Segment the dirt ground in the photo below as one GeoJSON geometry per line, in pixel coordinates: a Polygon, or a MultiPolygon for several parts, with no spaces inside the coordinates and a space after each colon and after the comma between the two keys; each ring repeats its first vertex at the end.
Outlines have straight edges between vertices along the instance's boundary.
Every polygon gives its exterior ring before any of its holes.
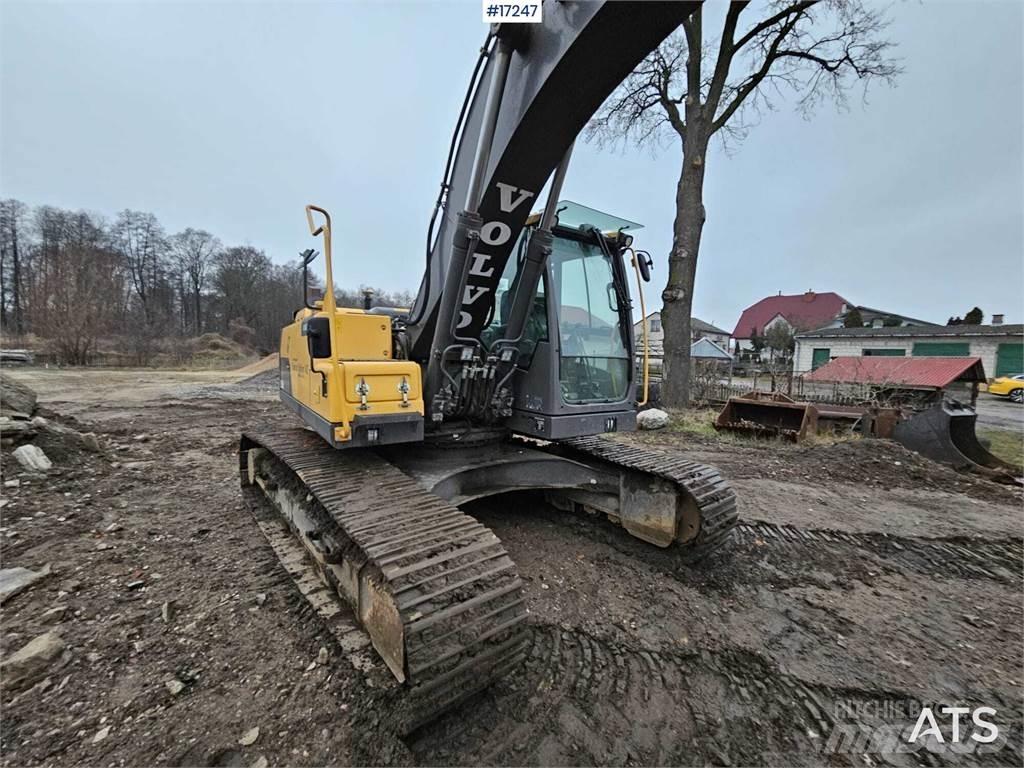
{"type": "Polygon", "coordinates": [[[238,383],[239,375],[23,370],[14,375],[38,390],[43,405],[82,431],[97,432],[102,452],[46,446],[55,466],[45,478],[22,471],[4,449],[3,498],[0,556],[4,567],[51,568],[50,576],[3,604],[0,649],[4,659],[42,632],[56,630],[67,646],[40,683],[29,689],[2,688],[2,765],[624,765],[1021,765],[1024,710],[1024,632],[1022,609],[1023,511],[1019,490],[945,469],[884,440],[809,447],[725,441],[664,431],[620,437],[719,466],[737,489],[742,523],[729,547],[698,567],[635,540],[604,520],[556,512],[527,494],[478,502],[468,510],[496,532],[520,567],[529,604],[531,645],[526,665],[477,697],[407,737],[392,733],[375,671],[359,666],[304,602],[241,502],[234,451],[240,429],[270,422],[294,423],[275,398],[272,374],[238,383]],[[873,734],[914,725],[921,704],[930,705],[949,734],[940,706],[993,707],[1000,736],[987,750],[970,752],[976,742],[901,753],[835,740],[845,728],[873,734]]]}

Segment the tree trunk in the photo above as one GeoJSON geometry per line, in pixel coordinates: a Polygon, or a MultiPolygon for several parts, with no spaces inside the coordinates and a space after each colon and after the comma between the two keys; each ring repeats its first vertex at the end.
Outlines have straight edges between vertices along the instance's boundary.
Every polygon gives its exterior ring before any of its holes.
{"type": "Polygon", "coordinates": [[[188,297],[183,274],[179,273],[177,276],[178,288],[179,316],[179,334],[182,338],[188,335],[189,314],[188,307],[188,297]]]}
{"type": "Polygon", "coordinates": [[[7,316],[7,293],[6,270],[6,249],[0,244],[0,327],[7,328],[8,319],[7,316]]]}
{"type": "Polygon", "coordinates": [[[193,283],[194,304],[195,314],[195,324],[194,335],[198,336],[202,335],[201,306],[201,292],[200,288],[197,284],[193,283]]]}
{"type": "Polygon", "coordinates": [[[24,328],[22,312],[21,289],[21,266],[18,245],[18,234],[16,224],[12,221],[11,228],[12,283],[13,326],[16,335],[21,336],[24,332],[24,328]]]}
{"type": "Polygon", "coordinates": [[[669,273],[666,287],[662,294],[663,304],[662,320],[664,333],[664,349],[662,396],[663,403],[669,407],[685,407],[690,401],[690,371],[691,313],[697,261],[705,215],[703,203],[703,185],[708,137],[701,135],[697,125],[688,125],[684,149],[684,158],[676,193],[676,214],[673,231],[673,244],[669,259],[669,273]]]}

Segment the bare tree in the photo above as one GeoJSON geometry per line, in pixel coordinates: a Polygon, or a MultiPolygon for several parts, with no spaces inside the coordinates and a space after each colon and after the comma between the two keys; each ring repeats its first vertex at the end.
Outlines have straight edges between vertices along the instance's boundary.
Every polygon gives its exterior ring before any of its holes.
{"type": "Polygon", "coordinates": [[[157,319],[159,301],[164,288],[162,284],[165,279],[165,258],[167,250],[167,239],[161,226],[153,214],[125,209],[119,214],[112,231],[112,236],[115,247],[123,259],[129,273],[135,294],[141,306],[143,316],[147,325],[154,324],[157,319]]]}
{"type": "Polygon", "coordinates": [[[187,277],[191,293],[192,307],[193,333],[197,335],[202,334],[202,292],[205,286],[208,269],[214,257],[221,249],[221,242],[207,231],[188,228],[171,238],[171,248],[182,276],[187,277]]]}
{"type": "Polygon", "coordinates": [[[46,301],[52,309],[40,331],[52,340],[63,362],[74,365],[87,365],[99,338],[112,329],[117,307],[109,298],[120,293],[121,274],[118,255],[109,246],[102,221],[83,212],[63,212],[60,242],[55,244],[58,257],[47,262],[53,273],[47,283],[53,291],[46,301]]]}
{"type": "MultiPolygon", "coordinates": [[[[44,205],[31,209],[16,200],[1,200],[0,205],[0,301],[5,331],[16,317],[23,317],[23,329],[40,334],[63,362],[82,365],[95,359],[104,336],[113,337],[119,352],[128,351],[134,364],[147,365],[159,354],[169,352],[178,361],[186,360],[189,345],[167,338],[190,329],[201,334],[204,325],[221,331],[242,344],[268,350],[277,348],[281,327],[290,322],[302,302],[302,271],[299,264],[275,265],[262,250],[247,246],[224,249],[212,234],[190,228],[166,239],[154,215],[124,210],[111,225],[98,216],[44,205]],[[176,318],[181,325],[172,327],[169,320],[176,318]],[[14,262],[19,265],[15,282],[14,262]],[[17,299],[11,293],[17,284],[17,299]]],[[[374,303],[389,306],[409,306],[411,296],[374,288],[374,303]]],[[[339,297],[350,297],[354,306],[362,306],[362,291],[336,289],[339,297]]],[[[319,286],[319,278],[310,274],[310,286],[319,286]]]]}
{"type": "Polygon", "coordinates": [[[676,212],[662,318],[665,331],[663,400],[669,405],[680,406],[689,403],[691,310],[699,246],[706,215],[702,194],[709,140],[716,135],[726,141],[743,139],[757,113],[774,108],[774,101],[788,92],[795,96],[798,109],[808,115],[822,101],[832,99],[839,107],[846,105],[849,87],[857,81],[866,88],[874,80],[892,81],[901,70],[890,54],[894,44],[881,38],[889,24],[882,11],[859,0],[776,0],[755,7],[764,11],[740,29],[750,2],[733,2],[728,6],[718,40],[705,38],[701,7],[630,75],[594,117],[587,129],[587,139],[613,145],[623,141],[661,146],[675,135],[682,145],[682,164],[676,191],[676,212]]]}
{"type": "Polygon", "coordinates": [[[267,274],[272,270],[272,263],[263,251],[250,246],[238,246],[228,248],[218,254],[212,278],[212,282],[220,297],[221,328],[224,332],[228,332],[231,321],[239,321],[247,326],[252,326],[255,318],[259,315],[263,300],[261,289],[264,285],[267,274]]]}
{"type": "Polygon", "coordinates": [[[25,330],[23,307],[23,280],[22,269],[25,250],[22,235],[23,226],[28,207],[23,203],[14,199],[0,200],[0,276],[2,283],[0,290],[0,302],[3,306],[2,324],[6,328],[8,323],[7,296],[9,290],[11,297],[10,326],[15,334],[22,334],[25,330]]]}

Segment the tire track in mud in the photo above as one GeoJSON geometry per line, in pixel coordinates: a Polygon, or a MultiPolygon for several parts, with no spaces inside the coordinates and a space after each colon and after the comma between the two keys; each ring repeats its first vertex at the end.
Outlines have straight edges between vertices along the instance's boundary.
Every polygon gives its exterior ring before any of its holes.
{"type": "Polygon", "coordinates": [[[914,538],[888,535],[883,533],[854,533],[835,530],[802,528],[759,521],[742,521],[733,532],[733,542],[744,544],[762,544],[774,547],[830,549],[855,547],[918,572],[930,575],[949,574],[970,579],[988,579],[1010,583],[1021,582],[1024,562],[1024,538],[1003,538],[976,540],[964,537],[944,538],[914,538]]]}
{"type": "Polygon", "coordinates": [[[762,560],[774,552],[799,554],[798,561],[807,565],[816,564],[832,572],[849,571],[854,577],[873,561],[883,565],[889,564],[929,578],[954,578],[994,581],[1018,587],[1024,580],[1024,538],[1001,536],[984,539],[961,536],[932,538],[893,535],[879,532],[861,533],[779,524],[753,519],[741,519],[731,533],[731,538],[713,557],[713,561],[694,566],[676,551],[657,549],[633,537],[614,524],[591,514],[563,511],[543,506],[530,513],[479,506],[471,511],[505,541],[510,522],[527,528],[537,523],[548,524],[563,530],[572,537],[583,537],[628,559],[633,559],[676,579],[684,575],[687,582],[715,586],[748,581],[751,575],[746,569],[729,568],[727,564],[762,560]]]}
{"type": "MultiPolygon", "coordinates": [[[[733,648],[715,652],[670,652],[620,645],[577,630],[567,630],[548,624],[533,624],[529,657],[521,672],[512,674],[475,699],[412,734],[406,742],[417,765],[771,765],[873,764],[867,758],[884,764],[963,765],[958,754],[920,750],[896,755],[891,738],[904,738],[915,721],[919,699],[909,691],[881,688],[831,687],[806,683],[757,654],[733,648]]],[[[1006,743],[993,752],[975,756],[979,765],[1009,765],[1020,756],[1020,730],[1010,727],[1006,743]]],[[[1003,714],[1016,708],[1000,703],[1003,714]]]]}
{"type": "Polygon", "coordinates": [[[268,551],[257,568],[278,595],[284,593],[286,606],[312,638],[322,633],[330,637],[337,652],[366,684],[358,686],[359,713],[351,720],[366,758],[374,762],[414,762],[422,764],[673,764],[701,762],[760,762],[765,752],[812,754],[828,722],[816,693],[777,672],[762,658],[741,651],[671,653],[612,642],[579,630],[531,622],[525,661],[485,692],[400,741],[389,720],[401,687],[393,680],[349,612],[324,587],[293,540],[272,521],[259,524],[277,558],[268,551]],[[729,712],[729,727],[724,726],[722,712],[729,712]],[[800,697],[811,703],[801,711],[800,697]]]}
{"type": "MultiPolygon", "coordinates": [[[[452,712],[410,736],[407,742],[418,764],[576,765],[609,764],[671,765],[676,764],[759,764],[767,762],[820,763],[826,738],[834,723],[834,694],[827,689],[808,686],[756,655],[735,649],[717,652],[670,652],[620,645],[580,631],[535,623],[528,658],[521,673],[511,675],[466,706],[452,712]]],[[[894,694],[857,692],[864,701],[894,694]]]]}

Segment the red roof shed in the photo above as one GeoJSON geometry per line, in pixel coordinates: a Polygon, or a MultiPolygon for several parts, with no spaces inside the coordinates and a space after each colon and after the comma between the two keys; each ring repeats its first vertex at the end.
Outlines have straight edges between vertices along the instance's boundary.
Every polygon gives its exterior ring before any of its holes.
{"type": "Polygon", "coordinates": [[[943,389],[956,381],[980,382],[985,380],[985,373],[980,357],[863,357],[851,356],[835,358],[804,377],[805,381],[886,385],[917,389],[943,389]]]}

